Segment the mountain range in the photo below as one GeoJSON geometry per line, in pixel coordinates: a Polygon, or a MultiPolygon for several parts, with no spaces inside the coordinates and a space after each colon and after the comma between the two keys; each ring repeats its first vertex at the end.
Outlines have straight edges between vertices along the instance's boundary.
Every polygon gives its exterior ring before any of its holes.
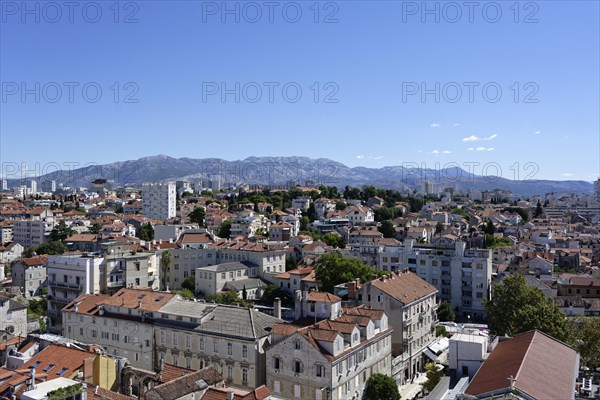
{"type": "MultiPolygon", "coordinates": [[[[401,190],[406,189],[422,189],[424,181],[429,181],[440,188],[453,187],[458,190],[486,190],[501,189],[525,196],[549,193],[591,193],[594,189],[592,183],[584,181],[524,180],[513,180],[499,177],[496,168],[489,168],[490,176],[476,175],[458,167],[435,169],[420,168],[416,165],[390,166],[379,168],[357,167],[352,168],[338,162],[324,158],[314,159],[306,157],[250,157],[243,160],[229,161],[217,158],[194,159],[190,158],[175,158],[164,155],[156,155],[133,160],[97,165],[93,165],[71,170],[59,170],[37,177],[36,181],[52,180],[70,187],[89,187],[94,179],[103,178],[114,182],[114,186],[131,185],[139,185],[145,182],[155,182],[169,180],[187,180],[194,182],[203,179],[218,179],[224,184],[237,184],[241,183],[265,185],[281,185],[293,180],[303,185],[307,180],[315,183],[343,187],[347,185],[358,187],[365,185],[401,190]]],[[[19,179],[8,179],[9,186],[14,186],[21,183],[19,179]]]]}

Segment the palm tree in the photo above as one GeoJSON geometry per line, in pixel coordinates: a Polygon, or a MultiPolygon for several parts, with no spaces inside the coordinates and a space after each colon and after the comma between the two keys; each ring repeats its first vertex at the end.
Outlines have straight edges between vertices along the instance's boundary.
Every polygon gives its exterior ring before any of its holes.
{"type": "Polygon", "coordinates": [[[169,274],[171,263],[172,265],[172,256],[169,250],[162,252],[161,259],[161,264],[163,268],[161,271],[161,274],[162,290],[166,290],[166,277],[168,272],[169,274]]]}

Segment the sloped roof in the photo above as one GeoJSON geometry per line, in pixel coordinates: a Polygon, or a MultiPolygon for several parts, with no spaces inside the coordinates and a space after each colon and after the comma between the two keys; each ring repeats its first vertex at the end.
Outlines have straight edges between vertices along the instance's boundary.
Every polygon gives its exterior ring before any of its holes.
{"type": "Polygon", "coordinates": [[[577,352],[572,348],[553,338],[539,331],[533,330],[516,336],[511,339],[499,343],[478,371],[469,385],[465,393],[472,395],[477,395],[505,390],[510,387],[509,377],[513,376],[515,389],[521,391],[538,400],[572,399],[579,367],[577,352]]]}
{"type": "Polygon", "coordinates": [[[157,386],[147,392],[145,396],[145,400],[175,400],[190,394],[204,389],[208,386],[211,386],[223,381],[223,376],[219,374],[214,367],[208,367],[179,377],[157,386]]]}
{"type": "Polygon", "coordinates": [[[397,274],[395,273],[372,280],[370,284],[396,300],[404,304],[409,304],[419,299],[436,293],[437,289],[422,279],[417,275],[407,270],[397,274]]]}

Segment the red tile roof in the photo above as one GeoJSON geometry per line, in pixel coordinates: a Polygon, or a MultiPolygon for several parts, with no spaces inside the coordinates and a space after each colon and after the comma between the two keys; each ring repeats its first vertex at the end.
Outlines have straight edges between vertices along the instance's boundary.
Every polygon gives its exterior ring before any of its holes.
{"type": "Polygon", "coordinates": [[[465,393],[472,395],[477,395],[505,390],[510,387],[509,377],[514,377],[514,388],[538,400],[572,399],[579,367],[577,352],[570,347],[539,331],[535,330],[518,335],[508,340],[500,342],[481,367],[467,388],[465,393]]]}

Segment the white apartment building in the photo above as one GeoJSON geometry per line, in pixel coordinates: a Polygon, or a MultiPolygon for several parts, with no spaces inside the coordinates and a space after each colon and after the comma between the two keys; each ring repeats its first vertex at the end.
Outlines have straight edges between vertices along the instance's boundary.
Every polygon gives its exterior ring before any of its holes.
{"type": "Polygon", "coordinates": [[[94,254],[86,257],[77,255],[65,256],[48,256],[48,263],[46,268],[48,283],[48,315],[49,319],[48,330],[54,333],[60,333],[62,328],[62,316],[61,312],[62,308],[81,295],[86,294],[96,294],[105,289],[103,282],[102,266],[104,258],[94,254]]]}
{"type": "Polygon", "coordinates": [[[172,218],[176,216],[176,185],[172,182],[168,182],[164,183],[144,184],[142,190],[143,214],[148,218],[163,221],[172,218]]]}
{"type": "Polygon", "coordinates": [[[408,240],[400,245],[386,245],[378,254],[377,268],[386,271],[403,270],[407,268],[438,289],[438,299],[449,301],[457,313],[457,318],[474,321],[484,320],[485,314],[484,300],[489,299],[491,295],[492,254],[490,249],[466,249],[466,243],[458,241],[452,246],[435,246],[421,245],[415,246],[413,241],[408,240]]]}
{"type": "Polygon", "coordinates": [[[272,344],[267,350],[267,386],[274,395],[287,399],[301,400],[334,400],[361,399],[367,381],[372,374],[379,373],[390,375],[392,358],[391,353],[391,336],[393,329],[388,326],[388,319],[384,312],[360,307],[341,310],[341,298],[327,293],[316,293],[323,296],[309,297],[309,309],[323,311],[328,309],[334,311],[327,318],[308,326],[301,327],[295,324],[278,324],[272,330],[272,344]]]}
{"type": "Polygon", "coordinates": [[[17,243],[21,244],[24,248],[36,247],[49,240],[49,236],[54,226],[53,221],[35,220],[20,220],[13,223],[13,240],[17,243]]]}

